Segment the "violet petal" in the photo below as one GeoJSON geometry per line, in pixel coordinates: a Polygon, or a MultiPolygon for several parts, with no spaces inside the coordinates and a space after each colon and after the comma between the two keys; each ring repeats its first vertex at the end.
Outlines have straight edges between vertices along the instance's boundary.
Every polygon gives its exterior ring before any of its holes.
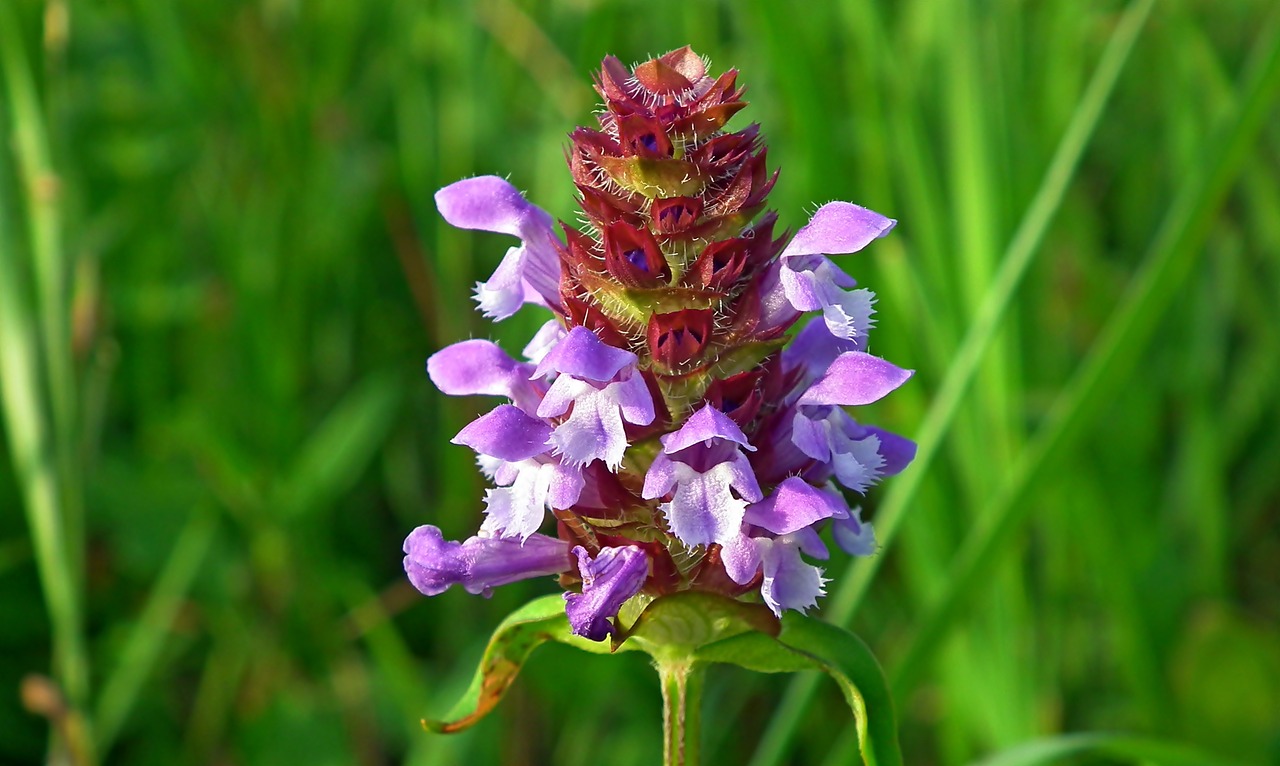
{"type": "Polygon", "coordinates": [[[630,423],[643,426],[651,424],[656,417],[653,398],[643,378],[638,374],[633,374],[612,385],[608,388],[614,397],[623,418],[630,423]]]}
{"type": "Polygon", "coordinates": [[[735,451],[731,457],[720,464],[721,469],[729,484],[741,497],[749,502],[760,502],[763,498],[763,494],[760,488],[749,459],[739,451],[735,451]]]}
{"type": "Polygon", "coordinates": [[[528,460],[512,464],[516,469],[515,479],[507,486],[502,486],[485,491],[486,517],[481,527],[482,532],[495,537],[509,538],[513,537],[526,538],[535,533],[544,521],[552,482],[554,478],[554,466],[534,460],[528,460]]]}
{"type": "Polygon", "coordinates": [[[775,534],[786,535],[810,526],[823,519],[848,515],[848,508],[843,498],[830,492],[814,487],[798,477],[790,477],[778,485],[772,494],[763,501],[748,507],[744,518],[747,523],[763,528],[775,534]]]}
{"type": "Polygon", "coordinates": [[[783,609],[794,609],[802,612],[816,605],[817,598],[825,594],[824,585],[826,581],[822,576],[822,570],[805,562],[802,558],[798,543],[786,536],[775,540],[759,539],[763,571],[761,593],[765,602],[776,615],[780,616],[783,609]]]}
{"type": "Polygon", "coordinates": [[[829,331],[836,337],[854,340],[866,339],[873,324],[872,318],[874,298],[874,294],[866,288],[841,292],[822,307],[824,321],[829,331]]]}
{"type": "Polygon", "coordinates": [[[537,206],[527,201],[523,194],[507,181],[497,176],[489,175],[460,180],[438,190],[435,194],[437,208],[446,221],[457,228],[503,233],[526,240],[544,230],[551,230],[553,221],[550,215],[537,206]]]}
{"type": "Polygon", "coordinates": [[[553,509],[561,510],[569,508],[578,502],[581,495],[586,486],[586,482],[581,467],[554,462],[550,464],[549,486],[547,503],[553,509]]]}
{"type": "Polygon", "coordinates": [[[755,539],[750,537],[743,532],[722,544],[720,556],[728,576],[735,582],[744,586],[754,578],[761,565],[761,556],[755,539]]]}
{"type": "Polygon", "coordinates": [[[475,283],[474,297],[483,315],[497,321],[510,317],[524,304],[529,296],[523,277],[529,258],[527,248],[521,247],[510,247],[488,281],[475,283]]]}
{"type": "Polygon", "coordinates": [[[673,489],[677,481],[676,470],[677,462],[673,460],[664,453],[658,453],[647,471],[642,490],[642,498],[647,499],[655,499],[663,496],[673,489]]]}
{"type": "Polygon", "coordinates": [[[821,206],[805,226],[800,229],[782,253],[783,257],[816,254],[847,254],[859,251],[872,241],[887,234],[895,226],[896,221],[863,207],[851,203],[837,201],[821,206]]]}
{"type": "Polygon", "coordinates": [[[675,462],[676,486],[671,501],[659,506],[666,516],[673,534],[687,545],[692,546],[714,543],[726,544],[739,535],[747,502],[731,493],[730,488],[735,481],[740,482],[741,467],[731,461],[719,464],[704,472],[699,472],[683,463],[675,462]]]}
{"type": "Polygon", "coordinates": [[[558,319],[551,319],[543,324],[524,348],[522,352],[524,357],[531,363],[535,365],[539,364],[546,355],[556,345],[568,335],[558,319]]]}
{"type": "Polygon", "coordinates": [[[876,436],[879,440],[879,454],[884,458],[884,464],[880,470],[880,476],[896,475],[906,468],[914,458],[918,447],[915,442],[895,433],[872,426],[863,426],[867,432],[876,436]]]}
{"type": "Polygon", "coordinates": [[[634,546],[612,547],[602,548],[593,560],[582,546],[573,548],[583,582],[582,593],[565,592],[566,611],[573,633],[594,641],[602,641],[615,631],[610,619],[616,616],[622,605],[641,590],[648,575],[649,564],[648,557],[641,548],[634,546]]]}
{"type": "Polygon", "coordinates": [[[824,375],[800,397],[799,403],[803,405],[863,405],[875,402],[897,388],[913,375],[914,371],[903,369],[881,358],[863,352],[854,351],[843,353],[834,360],[824,375]]]}
{"type": "MultiPolygon", "coordinates": [[[[810,557],[826,561],[829,557],[829,551],[816,530],[812,526],[800,529],[786,537],[797,545],[801,552],[810,557]]],[[[833,523],[848,517],[843,516],[833,520],[833,523]]]]}
{"type": "Polygon", "coordinates": [[[574,328],[543,357],[531,377],[540,378],[554,372],[572,375],[578,378],[602,382],[611,381],[623,368],[636,363],[636,354],[606,344],[587,328],[579,326],[574,328]]]}
{"type": "Polygon", "coordinates": [[[791,305],[801,312],[820,310],[829,301],[828,293],[840,291],[838,285],[833,283],[830,274],[825,275],[818,273],[818,265],[830,262],[823,256],[800,256],[783,260],[783,269],[779,275],[784,292],[791,305]]]}
{"type": "Polygon", "coordinates": [[[528,380],[533,366],[517,362],[496,344],[488,340],[474,339],[453,344],[438,351],[427,360],[427,372],[432,381],[443,393],[456,396],[479,395],[497,395],[519,400],[519,392],[533,390],[528,380]]]}
{"type": "Polygon", "coordinates": [[[856,441],[845,439],[841,434],[833,434],[833,453],[830,466],[837,480],[846,487],[860,493],[865,493],[882,475],[884,460],[879,451],[880,443],[876,436],[868,435],[864,438],[856,441]]]}
{"type": "Polygon", "coordinates": [[[791,442],[806,456],[823,463],[829,462],[831,458],[830,439],[824,418],[814,418],[802,410],[795,413],[792,423],[791,442]]]}
{"type": "MultiPolygon", "coordinates": [[[[602,390],[596,388],[589,383],[567,376],[561,376],[553,383],[547,399],[557,396],[557,401],[567,400],[572,402],[572,410],[568,418],[554,429],[549,440],[556,453],[572,464],[581,466],[597,459],[603,460],[613,471],[619,466],[627,445],[621,410],[611,394],[616,385],[611,385],[602,390]]],[[[545,414],[541,408],[539,414],[545,414]]]]}
{"type": "Polygon", "coordinates": [[[473,536],[464,542],[445,541],[438,527],[423,525],[413,530],[404,542],[404,568],[412,584],[425,595],[436,595],[459,583],[470,593],[488,595],[493,587],[525,579],[561,573],[570,570],[569,545],[563,541],[542,535],[534,535],[523,542],[473,536]]]}
{"type": "Polygon", "coordinates": [[[705,405],[690,417],[678,431],[665,435],[660,439],[665,453],[672,454],[687,448],[714,438],[718,438],[737,443],[749,450],[755,450],[739,426],[730,418],[711,405],[705,405]]]}
{"type": "Polygon", "coordinates": [[[863,522],[860,517],[861,508],[853,508],[847,518],[833,522],[832,528],[834,541],[846,553],[853,556],[868,556],[874,554],[877,548],[877,543],[872,525],[867,522],[863,522]]]}
{"type": "Polygon", "coordinates": [[[467,445],[479,453],[509,461],[522,461],[547,451],[546,444],[553,428],[543,420],[532,417],[513,405],[503,404],[464,427],[453,439],[451,443],[467,445]]]}

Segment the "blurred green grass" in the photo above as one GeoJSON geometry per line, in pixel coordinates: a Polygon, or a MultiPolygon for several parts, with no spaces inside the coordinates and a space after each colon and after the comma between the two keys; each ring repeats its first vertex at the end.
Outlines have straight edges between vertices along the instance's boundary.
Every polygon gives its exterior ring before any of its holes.
{"type": "MultiPolygon", "coordinates": [[[[588,75],[607,52],[631,61],[689,43],[720,67],[737,66],[782,176],[772,202],[793,230],[820,201],[848,198],[901,220],[893,235],[846,265],[881,297],[873,350],[920,372],[910,387],[866,416],[897,431],[924,433],[933,461],[873,494],[866,505],[895,513],[893,542],[870,567],[833,562],[829,615],[844,608],[896,680],[908,763],[962,764],[1056,732],[1125,731],[1245,763],[1280,763],[1280,134],[1276,94],[1277,16],[1270,3],[1161,0],[1133,27],[1134,41],[1055,198],[1033,208],[1128,6],[1110,2],[834,2],[795,10],[767,0],[736,2],[232,2],[0,1],[0,380],[5,404],[0,532],[0,762],[38,763],[48,744],[48,725],[22,709],[17,692],[26,673],[53,673],[89,716],[103,763],[655,763],[659,757],[657,678],[639,660],[544,649],[491,720],[453,739],[423,734],[417,718],[446,709],[465,684],[490,628],[548,581],[503,588],[488,601],[457,593],[421,600],[403,580],[397,549],[409,528],[429,521],[456,538],[476,528],[484,486],[467,451],[446,442],[486,402],[442,399],[421,373],[427,354],[463,337],[492,337],[516,350],[542,320],[532,309],[494,328],[471,309],[469,286],[490,273],[508,243],[441,225],[430,197],[436,188],[469,174],[504,174],[555,215],[573,221],[563,136],[594,108],[588,75]],[[945,423],[936,406],[1007,265],[1022,249],[1028,268],[945,423]],[[1034,244],[1018,244],[1035,213],[1047,228],[1034,244]]],[[[728,671],[711,675],[705,729],[710,763],[846,763],[852,756],[837,690],[728,671]]],[[[1159,762],[1174,755],[1111,743],[1092,758],[1159,762]]]]}

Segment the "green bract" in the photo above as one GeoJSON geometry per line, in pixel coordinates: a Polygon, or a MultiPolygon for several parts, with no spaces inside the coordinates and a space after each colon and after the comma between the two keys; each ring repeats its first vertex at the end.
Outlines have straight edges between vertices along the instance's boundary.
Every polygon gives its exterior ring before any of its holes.
{"type": "MultiPolygon", "coordinates": [[[[678,708],[684,711],[682,742],[694,741],[701,673],[708,664],[731,664],[758,672],[772,673],[820,670],[837,682],[855,717],[863,762],[877,766],[895,766],[902,762],[897,739],[895,712],[882,669],[864,642],[850,632],[796,612],[787,612],[780,621],[764,606],[747,604],[711,593],[686,591],[650,601],[611,644],[586,640],[571,634],[560,595],[550,595],[533,600],[506,618],[492,635],[468,690],[441,720],[423,719],[425,729],[439,733],[458,732],[475,724],[496,706],[534,650],[546,641],[555,641],[597,654],[636,650],[649,654],[665,683],[670,675],[691,680],[678,708]]],[[[697,763],[696,753],[683,752],[673,761],[670,751],[668,761],[688,766],[697,763]]],[[[668,717],[668,744],[674,738],[668,717]]]]}

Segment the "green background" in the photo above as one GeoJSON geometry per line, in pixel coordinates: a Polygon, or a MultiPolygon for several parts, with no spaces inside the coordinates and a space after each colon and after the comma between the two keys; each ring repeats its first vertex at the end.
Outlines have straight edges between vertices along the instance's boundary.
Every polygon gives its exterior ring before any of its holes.
{"type": "MultiPolygon", "coordinates": [[[[637,656],[592,657],[561,646],[540,650],[497,712],[474,730],[448,739],[423,733],[417,719],[445,711],[465,686],[489,631],[520,602],[556,589],[550,580],[503,587],[489,601],[455,591],[425,600],[403,580],[399,544],[413,526],[432,522],[457,539],[478,527],[484,486],[468,451],[447,440],[492,401],[443,399],[421,371],[430,352],[466,337],[492,337],[516,352],[543,318],[532,308],[495,327],[472,309],[470,286],[490,273],[511,241],[443,226],[431,198],[436,188],[471,174],[502,174],[555,216],[573,221],[574,193],[562,158],[568,130],[591,119],[590,71],[610,52],[631,63],[688,43],[720,68],[738,67],[752,106],[731,125],[760,121],[781,176],[771,204],[794,231],[822,201],[853,200],[901,221],[894,234],[840,263],[880,297],[872,351],[919,372],[909,385],[858,417],[921,439],[922,459],[864,501],[886,548],[852,569],[837,555],[823,615],[857,630],[881,657],[895,690],[908,764],[966,764],[1034,738],[1084,731],[1126,732],[1170,743],[1151,763],[1280,763],[1280,14],[1265,0],[878,2],[471,2],[0,0],[0,379],[4,408],[0,463],[0,763],[38,763],[49,746],[49,725],[22,704],[57,703],[29,673],[52,675],[88,715],[102,762],[137,764],[655,764],[660,758],[658,679],[637,656]]],[[[834,685],[715,668],[709,679],[704,739],[708,764],[850,764],[849,717],[834,685]]],[[[1121,746],[1077,762],[1128,761],[1121,746]]]]}

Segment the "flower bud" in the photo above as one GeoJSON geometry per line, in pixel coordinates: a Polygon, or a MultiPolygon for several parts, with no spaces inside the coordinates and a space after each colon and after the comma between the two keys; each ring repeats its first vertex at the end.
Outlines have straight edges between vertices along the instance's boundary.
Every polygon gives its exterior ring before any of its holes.
{"type": "Polygon", "coordinates": [[[649,352],[655,364],[664,371],[675,371],[692,367],[701,358],[711,339],[713,331],[713,312],[709,309],[686,309],[675,312],[651,315],[648,323],[647,338],[649,352]]]}

